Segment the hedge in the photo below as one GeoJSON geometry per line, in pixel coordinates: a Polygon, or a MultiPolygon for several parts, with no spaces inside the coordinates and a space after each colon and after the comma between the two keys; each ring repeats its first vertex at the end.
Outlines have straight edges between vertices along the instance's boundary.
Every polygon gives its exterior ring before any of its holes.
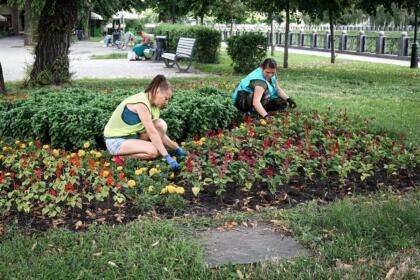
{"type": "Polygon", "coordinates": [[[203,26],[191,26],[168,24],[160,24],[155,31],[155,36],[162,35],[167,37],[167,49],[173,52],[175,51],[180,37],[196,38],[195,48],[193,54],[193,60],[199,63],[218,63],[218,51],[220,47],[221,43],[221,35],[219,31],[203,26]]]}
{"type": "Polygon", "coordinates": [[[253,70],[259,66],[266,56],[268,44],[267,39],[264,35],[257,33],[245,33],[240,35],[230,37],[228,40],[228,44],[227,53],[231,58],[234,64],[234,70],[239,73],[247,73],[253,70]]]}
{"type": "MultiPolygon", "coordinates": [[[[118,90],[108,94],[100,94],[84,89],[73,88],[56,91],[42,89],[31,93],[26,100],[0,102],[0,136],[9,137],[20,140],[31,139],[38,139],[44,143],[50,143],[53,147],[81,148],[85,140],[94,143],[99,147],[104,148],[103,137],[103,130],[113,111],[124,98],[139,91],[137,90],[118,90]]],[[[176,140],[182,140],[193,137],[197,134],[202,135],[210,130],[230,128],[232,122],[237,120],[238,114],[231,102],[228,94],[212,88],[204,88],[193,91],[176,91],[167,107],[162,110],[161,116],[168,124],[169,129],[168,134],[176,140]]]]}

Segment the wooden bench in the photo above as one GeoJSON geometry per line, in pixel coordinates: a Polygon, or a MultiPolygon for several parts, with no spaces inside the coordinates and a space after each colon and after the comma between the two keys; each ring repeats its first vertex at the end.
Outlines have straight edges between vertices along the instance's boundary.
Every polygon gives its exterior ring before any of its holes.
{"type": "Polygon", "coordinates": [[[181,37],[178,42],[176,53],[166,53],[168,52],[163,53],[161,57],[164,61],[165,65],[169,68],[174,66],[175,63],[177,67],[180,72],[187,72],[190,67],[192,63],[192,54],[196,39],[192,38],[185,38],[181,37]],[[186,68],[182,68],[178,61],[184,59],[188,60],[188,64],[186,68]]]}

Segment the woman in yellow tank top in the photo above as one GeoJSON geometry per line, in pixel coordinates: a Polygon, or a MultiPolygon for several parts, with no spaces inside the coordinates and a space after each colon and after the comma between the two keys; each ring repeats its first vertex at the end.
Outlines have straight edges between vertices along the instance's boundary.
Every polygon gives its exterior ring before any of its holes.
{"type": "Polygon", "coordinates": [[[161,109],[168,103],[172,96],[172,90],[166,78],[162,75],[157,75],[143,92],[131,96],[122,101],[116,108],[104,129],[105,143],[109,152],[114,156],[113,160],[121,165],[124,158],[131,157],[141,159],[153,159],[161,155],[170,166],[174,169],[178,169],[180,165],[169,154],[166,147],[174,151],[179,156],[184,156],[184,152],[180,146],[174,141],[169,138],[166,133],[167,129],[167,125],[165,121],[159,118],[161,109]]]}

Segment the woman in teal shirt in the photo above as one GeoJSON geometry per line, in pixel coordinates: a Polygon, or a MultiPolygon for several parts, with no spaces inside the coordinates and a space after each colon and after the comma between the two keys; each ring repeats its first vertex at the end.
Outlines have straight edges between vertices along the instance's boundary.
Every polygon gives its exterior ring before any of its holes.
{"type": "Polygon", "coordinates": [[[291,108],[295,108],[296,104],[293,99],[288,96],[279,86],[276,74],[277,62],[271,58],[266,58],[261,66],[254,70],[243,79],[232,95],[232,100],[236,108],[241,111],[247,113],[257,112],[263,119],[268,119],[268,112],[282,110],[288,106],[291,108]]]}

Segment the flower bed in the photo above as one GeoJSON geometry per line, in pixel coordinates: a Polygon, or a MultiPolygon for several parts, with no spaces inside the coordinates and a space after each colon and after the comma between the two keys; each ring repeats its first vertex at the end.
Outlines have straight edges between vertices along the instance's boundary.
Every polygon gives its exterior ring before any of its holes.
{"type": "Polygon", "coordinates": [[[38,217],[46,218],[44,224],[68,222],[114,221],[121,222],[136,218],[139,213],[150,211],[173,213],[183,209],[188,201],[191,207],[198,206],[220,207],[225,203],[239,207],[254,208],[263,205],[284,205],[317,197],[327,200],[347,194],[374,190],[391,185],[395,187],[412,187],[419,183],[419,153],[415,147],[408,147],[402,139],[394,140],[387,137],[385,131],[378,135],[370,131],[367,122],[352,123],[344,114],[286,113],[273,117],[269,122],[248,120],[232,130],[209,131],[205,137],[196,136],[195,140],[185,144],[189,156],[181,162],[181,172],[174,174],[161,159],[150,161],[127,160],[124,166],[117,166],[106,152],[89,149],[89,143],[85,143],[84,149],[75,151],[58,150],[37,142],[1,141],[0,172],[0,212],[4,218],[23,214],[22,219],[38,217]]]}

